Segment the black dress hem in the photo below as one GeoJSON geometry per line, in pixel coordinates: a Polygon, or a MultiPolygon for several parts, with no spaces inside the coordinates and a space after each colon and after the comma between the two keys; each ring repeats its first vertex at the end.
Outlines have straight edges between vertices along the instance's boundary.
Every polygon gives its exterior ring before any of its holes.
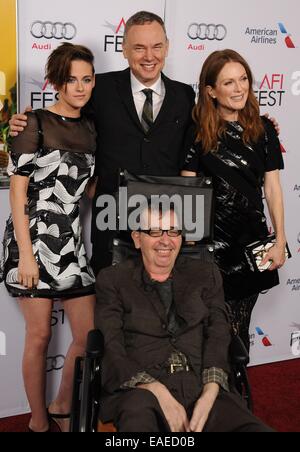
{"type": "Polygon", "coordinates": [[[24,298],[24,297],[33,299],[34,298],[56,299],[65,300],[63,299],[77,298],[90,295],[95,295],[95,288],[94,284],[84,287],[76,289],[65,290],[62,292],[56,292],[52,290],[44,289],[38,289],[40,290],[35,289],[25,290],[15,288],[5,283],[5,285],[10,295],[15,298],[24,298]]]}

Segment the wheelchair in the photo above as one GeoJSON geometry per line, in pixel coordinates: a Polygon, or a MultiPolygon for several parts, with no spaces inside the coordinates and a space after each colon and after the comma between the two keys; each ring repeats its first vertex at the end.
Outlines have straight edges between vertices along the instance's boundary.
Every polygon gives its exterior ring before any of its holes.
{"type": "MultiPolygon", "coordinates": [[[[204,262],[212,262],[214,258],[212,241],[213,219],[213,197],[210,179],[201,177],[194,178],[174,177],[135,176],[123,171],[120,175],[120,187],[127,188],[127,200],[137,194],[142,194],[149,200],[151,196],[164,194],[170,198],[175,195],[182,197],[189,195],[203,195],[204,223],[201,238],[195,241],[193,245],[183,244],[180,254],[204,262]]],[[[100,330],[92,330],[88,336],[85,358],[80,357],[76,359],[74,375],[73,398],[71,413],[70,432],[98,432],[99,414],[101,399],[101,364],[104,351],[104,341],[100,330]]],[[[233,335],[229,353],[231,362],[232,372],[230,376],[230,384],[239,392],[246,402],[250,410],[252,410],[252,397],[246,369],[249,362],[249,355],[239,336],[233,335]]],[[[137,255],[128,233],[118,233],[112,242],[112,263],[115,265],[137,255]]],[[[117,215],[120,221],[120,213],[124,200],[120,195],[116,196],[117,208],[117,215]]],[[[115,431],[112,424],[105,424],[100,431],[115,431]]],[[[196,204],[193,204],[191,212],[194,219],[196,204]]]]}

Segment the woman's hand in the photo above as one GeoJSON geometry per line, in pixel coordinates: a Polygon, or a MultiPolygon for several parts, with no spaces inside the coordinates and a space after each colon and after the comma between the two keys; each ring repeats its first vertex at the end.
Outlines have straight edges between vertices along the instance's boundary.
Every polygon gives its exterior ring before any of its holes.
{"type": "Polygon", "coordinates": [[[33,255],[27,254],[20,254],[18,269],[18,283],[30,289],[37,287],[39,280],[39,268],[35,259],[33,255]]]}
{"type": "Polygon", "coordinates": [[[267,253],[260,266],[264,266],[269,261],[273,262],[272,263],[268,269],[270,271],[280,268],[283,266],[286,260],[285,252],[285,248],[286,244],[280,244],[276,243],[267,253]]]}
{"type": "Polygon", "coordinates": [[[270,117],[269,113],[265,113],[264,116],[269,119],[272,123],[276,131],[277,135],[281,134],[280,133],[280,127],[278,122],[276,118],[272,117],[270,117]]]}

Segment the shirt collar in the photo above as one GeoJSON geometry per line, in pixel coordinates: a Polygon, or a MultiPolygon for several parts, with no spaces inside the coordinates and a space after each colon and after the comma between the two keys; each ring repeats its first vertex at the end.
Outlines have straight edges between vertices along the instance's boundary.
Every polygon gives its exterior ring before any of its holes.
{"type": "Polygon", "coordinates": [[[159,96],[163,95],[162,94],[163,87],[162,86],[163,83],[161,75],[160,76],[156,82],[151,86],[146,86],[139,81],[131,71],[131,85],[133,94],[139,93],[140,92],[145,89],[151,89],[159,96]]]}
{"type": "Polygon", "coordinates": [[[143,268],[142,279],[143,284],[146,291],[151,290],[152,290],[158,286],[166,286],[172,284],[173,278],[173,274],[171,273],[168,279],[163,282],[160,282],[155,280],[151,278],[149,274],[146,270],[147,269],[143,268]]]}

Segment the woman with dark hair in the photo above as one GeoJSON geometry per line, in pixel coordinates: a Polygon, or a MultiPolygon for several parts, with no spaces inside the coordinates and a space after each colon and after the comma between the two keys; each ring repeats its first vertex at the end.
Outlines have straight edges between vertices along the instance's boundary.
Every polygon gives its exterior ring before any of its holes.
{"type": "Polygon", "coordinates": [[[279,284],[277,269],[284,265],[286,240],[284,229],[284,212],[282,191],[278,171],[284,168],[279,140],[272,124],[267,118],[259,116],[259,106],[252,88],[253,80],[250,68],[244,58],[235,51],[228,49],[214,52],[205,60],[200,76],[199,97],[193,113],[195,128],[192,132],[191,139],[194,143],[189,150],[182,173],[183,176],[195,176],[199,171],[212,178],[215,195],[215,226],[214,230],[215,256],[223,276],[224,283],[225,299],[231,309],[234,330],[240,335],[249,351],[249,328],[251,313],[261,291],[279,284]],[[264,192],[276,236],[276,243],[269,251],[261,263],[261,270],[267,265],[267,271],[252,271],[245,254],[245,247],[256,241],[265,240],[269,233],[264,212],[262,186],[264,187],[264,192]]]}
{"type": "Polygon", "coordinates": [[[66,357],[58,396],[49,407],[49,415],[58,420],[62,430],[66,430],[71,406],[72,383],[75,357],[84,353],[87,334],[94,325],[94,276],[89,264],[82,239],[79,215],[79,202],[94,171],[94,154],[96,146],[96,136],[93,123],[81,114],[81,109],[89,101],[94,85],[94,58],[89,49],[79,45],[63,44],[50,54],[46,68],[46,77],[58,92],[58,101],[48,109],[28,113],[28,126],[25,131],[13,140],[8,171],[10,177],[10,197],[12,214],[8,220],[4,238],[4,259],[0,269],[8,291],[13,297],[17,297],[26,323],[26,336],[23,360],[23,376],[27,395],[32,413],[29,429],[35,432],[49,431],[49,423],[45,399],[47,349],[51,335],[51,315],[55,298],[61,300],[70,322],[73,338],[66,357]]]}

